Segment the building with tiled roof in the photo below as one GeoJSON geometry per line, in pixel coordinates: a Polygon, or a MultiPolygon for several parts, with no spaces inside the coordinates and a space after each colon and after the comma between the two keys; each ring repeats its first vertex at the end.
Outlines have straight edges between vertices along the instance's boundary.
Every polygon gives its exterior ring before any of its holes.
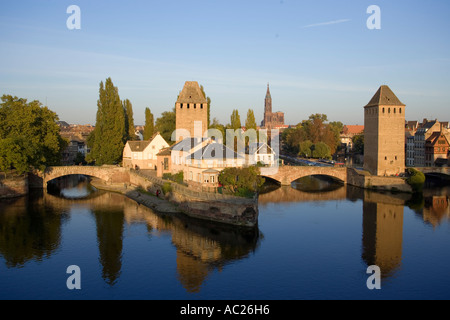
{"type": "Polygon", "coordinates": [[[170,147],[169,145],[159,133],[155,133],[150,140],[142,141],[127,141],[123,153],[123,166],[127,168],[140,169],[146,169],[157,170],[157,155],[162,149],[170,147]]]}
{"type": "Polygon", "coordinates": [[[353,138],[357,135],[363,134],[364,132],[364,126],[362,125],[344,125],[344,126],[340,135],[340,140],[341,144],[345,147],[347,152],[351,152],[353,148],[353,138]]]}
{"type": "Polygon", "coordinates": [[[439,162],[447,162],[450,143],[448,138],[442,130],[438,132],[433,132],[430,137],[426,139],[425,146],[425,166],[430,167],[434,166],[439,162]],[[441,158],[443,160],[437,160],[441,158]]]}

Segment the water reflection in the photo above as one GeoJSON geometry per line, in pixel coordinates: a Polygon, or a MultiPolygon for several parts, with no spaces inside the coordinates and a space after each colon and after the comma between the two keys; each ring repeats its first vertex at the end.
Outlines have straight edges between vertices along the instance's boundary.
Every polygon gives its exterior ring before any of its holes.
{"type": "Polygon", "coordinates": [[[60,245],[61,241],[61,226],[64,221],[68,219],[67,213],[63,211],[56,211],[50,206],[43,206],[39,198],[28,197],[24,197],[10,201],[0,201],[0,254],[5,258],[7,268],[18,268],[22,267],[28,262],[32,260],[41,261],[50,257],[60,245]]]}
{"type": "MultiPolygon", "coordinates": [[[[20,268],[30,261],[40,261],[51,258],[58,250],[63,250],[62,232],[64,224],[70,221],[71,209],[86,209],[90,220],[95,222],[96,229],[93,233],[97,240],[98,258],[102,279],[109,286],[115,286],[129,264],[124,263],[124,244],[128,235],[126,231],[130,225],[143,225],[148,232],[142,236],[151,241],[157,236],[162,234],[170,236],[169,245],[176,247],[176,257],[173,262],[176,263],[177,280],[188,293],[199,293],[207,278],[215,271],[221,271],[228,264],[247,258],[258,249],[263,237],[257,229],[244,232],[233,227],[193,219],[177,214],[159,214],[119,194],[91,190],[87,190],[88,196],[69,199],[61,196],[71,188],[68,181],[60,183],[61,188],[55,194],[45,193],[8,201],[0,201],[0,254],[4,257],[7,268],[20,268]]],[[[282,187],[260,195],[260,206],[265,206],[271,203],[291,203],[350,200],[357,206],[361,203],[362,220],[361,229],[361,247],[355,255],[362,260],[365,265],[379,265],[385,279],[393,276],[402,265],[403,246],[405,207],[412,209],[425,224],[437,227],[449,218],[449,188],[426,190],[420,195],[397,194],[370,192],[362,189],[343,186],[324,187],[323,182],[317,183],[313,182],[309,185],[316,188],[320,186],[319,190],[305,190],[304,185],[300,188],[282,187]]],[[[79,187],[88,188],[85,180],[79,181],[75,178],[71,178],[75,183],[77,192],[72,190],[69,194],[85,195],[86,191],[79,187]]],[[[135,242],[143,247],[144,252],[151,253],[147,246],[148,242],[140,240],[135,242]]],[[[84,237],[83,230],[76,236],[84,237]]]]}
{"type": "Polygon", "coordinates": [[[100,255],[99,260],[103,268],[102,271],[102,278],[110,285],[114,285],[120,276],[122,265],[123,234],[124,226],[124,211],[119,209],[107,208],[93,209],[93,215],[95,219],[97,228],[97,241],[100,255]]]}
{"type": "MultiPolygon", "coordinates": [[[[69,218],[71,208],[83,208],[89,210],[96,225],[97,244],[99,251],[99,260],[102,270],[102,278],[109,285],[114,287],[121,275],[123,264],[123,249],[125,224],[146,224],[149,239],[152,234],[170,234],[177,253],[176,263],[179,281],[188,292],[198,292],[210,272],[221,269],[225,265],[233,261],[243,259],[258,248],[261,237],[258,229],[244,230],[189,218],[176,214],[159,214],[122,195],[108,192],[87,192],[79,188],[80,184],[86,186],[85,181],[81,181],[75,187],[79,194],[89,194],[89,196],[78,199],[61,197],[70,188],[71,182],[63,182],[63,188],[53,194],[45,192],[32,200],[24,198],[13,201],[0,201],[0,254],[5,257],[7,266],[13,268],[22,266],[31,259],[40,260],[49,258],[61,245],[61,226],[65,219],[69,218]]],[[[76,194],[76,191],[69,191],[70,194],[76,194]]]]}
{"type": "Polygon", "coordinates": [[[368,266],[373,265],[377,265],[381,270],[383,278],[390,277],[401,264],[402,256],[403,224],[403,220],[405,200],[397,196],[386,194],[382,194],[364,191],[363,212],[362,251],[362,257],[368,266]]]}
{"type": "Polygon", "coordinates": [[[425,223],[432,225],[435,228],[450,219],[450,208],[449,203],[450,187],[445,187],[441,188],[428,189],[424,190],[421,200],[414,208],[416,213],[421,216],[425,223]]]}
{"type": "Polygon", "coordinates": [[[431,224],[434,228],[450,217],[450,209],[448,196],[450,192],[450,187],[425,189],[423,193],[413,195],[401,193],[394,194],[386,192],[382,193],[365,190],[349,186],[343,186],[322,178],[311,177],[299,180],[290,187],[267,187],[270,191],[260,195],[259,202],[262,206],[273,203],[311,202],[345,200],[355,201],[362,200],[362,211],[363,215],[362,230],[362,250],[361,254],[362,260],[368,265],[378,265],[382,271],[382,276],[386,278],[391,277],[401,265],[402,260],[403,230],[404,208],[408,207],[415,211],[417,215],[421,216],[425,224],[431,224]]]}
{"type": "Polygon", "coordinates": [[[90,177],[82,175],[71,175],[58,178],[53,180],[48,183],[48,191],[50,194],[57,195],[69,199],[78,199],[85,198],[91,195],[97,191],[90,183],[90,177]]]}

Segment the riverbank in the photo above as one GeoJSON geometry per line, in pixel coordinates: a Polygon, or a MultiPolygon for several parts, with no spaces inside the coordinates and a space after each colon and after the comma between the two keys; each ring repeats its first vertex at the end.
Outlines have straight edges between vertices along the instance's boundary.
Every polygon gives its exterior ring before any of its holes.
{"type": "Polygon", "coordinates": [[[138,187],[127,184],[106,184],[101,180],[97,178],[92,178],[91,182],[90,180],[91,185],[100,190],[119,193],[124,195],[137,202],[138,203],[158,212],[163,213],[184,213],[176,205],[162,198],[157,197],[148,192],[144,192],[138,187]]]}
{"type": "Polygon", "coordinates": [[[222,223],[239,227],[254,228],[258,223],[258,201],[257,197],[251,198],[243,198],[227,195],[213,193],[199,192],[178,184],[158,178],[150,172],[132,171],[130,173],[130,183],[113,184],[109,183],[105,183],[100,180],[94,180],[94,184],[100,189],[121,193],[140,203],[160,212],[173,212],[182,213],[190,217],[222,223]],[[157,192],[166,189],[166,194],[160,193],[160,198],[154,196],[157,192]]]}
{"type": "Polygon", "coordinates": [[[28,179],[26,175],[22,175],[10,174],[5,175],[4,173],[0,173],[0,199],[5,199],[22,197],[28,194],[28,179]]]}

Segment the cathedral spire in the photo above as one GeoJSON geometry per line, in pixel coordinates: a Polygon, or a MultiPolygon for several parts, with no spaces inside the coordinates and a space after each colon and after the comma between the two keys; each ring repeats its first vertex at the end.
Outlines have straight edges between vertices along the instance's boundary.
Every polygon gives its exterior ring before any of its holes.
{"type": "Polygon", "coordinates": [[[269,84],[268,82],[267,87],[266,99],[269,98],[271,98],[270,89],[269,88],[269,84]]]}

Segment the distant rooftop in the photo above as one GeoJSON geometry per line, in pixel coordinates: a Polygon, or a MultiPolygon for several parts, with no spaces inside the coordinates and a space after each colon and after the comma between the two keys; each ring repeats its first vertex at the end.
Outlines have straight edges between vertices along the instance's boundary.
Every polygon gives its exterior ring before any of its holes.
{"type": "Polygon", "coordinates": [[[345,134],[354,134],[354,135],[363,133],[364,129],[364,126],[362,125],[344,125],[342,133],[345,134]]]}

